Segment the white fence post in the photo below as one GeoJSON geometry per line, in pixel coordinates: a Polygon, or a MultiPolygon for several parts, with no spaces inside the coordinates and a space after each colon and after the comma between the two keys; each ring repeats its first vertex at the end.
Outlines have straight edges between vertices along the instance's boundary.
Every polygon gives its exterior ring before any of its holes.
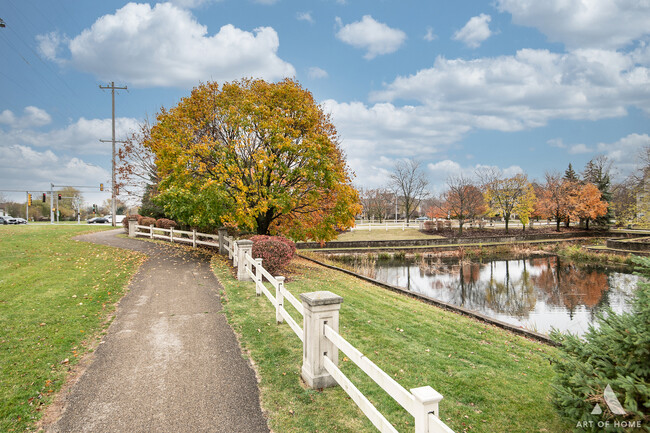
{"type": "Polygon", "coordinates": [[[429,386],[424,387],[416,388],[410,390],[414,397],[415,408],[414,409],[415,433],[429,433],[429,424],[428,417],[431,412],[437,417],[439,417],[439,412],[438,403],[442,400],[443,396],[429,386]]]}
{"type": "Polygon", "coordinates": [[[137,229],[136,227],[138,223],[137,222],[136,220],[129,220],[128,223],[128,236],[131,237],[136,237],[136,233],[137,229]]]}
{"type": "Polygon", "coordinates": [[[174,242],[173,233],[174,235],[173,227],[170,227],[170,242],[172,243],[174,242]]]}
{"type": "Polygon", "coordinates": [[[275,278],[278,283],[276,289],[275,295],[276,303],[276,321],[278,324],[284,322],[281,312],[282,307],[283,309],[284,298],[283,294],[284,284],[285,277],[281,276],[276,276],[275,278]]]}
{"type": "Polygon", "coordinates": [[[338,366],[338,350],[334,344],[325,337],[324,332],[325,323],[338,333],[339,325],[339,312],[343,298],[328,291],[319,291],[300,294],[304,310],[303,327],[304,336],[303,351],[303,362],[301,372],[301,376],[310,388],[317,389],[336,386],[336,381],[324,368],[324,357],[329,358],[334,364],[338,366]]]}
{"type": "Polygon", "coordinates": [[[227,229],[225,228],[219,228],[218,230],[219,242],[219,254],[226,255],[227,251],[225,243],[227,235],[227,229]]]}
{"type": "Polygon", "coordinates": [[[256,295],[260,297],[262,293],[261,288],[261,284],[263,284],[262,265],[263,258],[256,258],[255,261],[257,266],[256,267],[256,295]]]}
{"type": "Polygon", "coordinates": [[[150,225],[150,238],[153,239],[154,237],[154,230],[153,232],[154,225],[150,225]]]}
{"type": "Polygon", "coordinates": [[[246,269],[247,267],[250,271],[251,264],[246,258],[246,254],[251,255],[253,242],[249,240],[239,240],[235,242],[235,247],[237,251],[237,255],[235,257],[239,265],[237,268],[237,279],[241,281],[248,281],[252,280],[246,269]]]}
{"type": "Polygon", "coordinates": [[[225,236],[224,238],[225,238],[228,244],[227,253],[228,251],[228,256],[229,260],[232,260],[233,258],[234,246],[232,237],[225,236]]]}
{"type": "Polygon", "coordinates": [[[192,244],[195,249],[196,247],[196,239],[197,241],[196,232],[197,234],[196,229],[193,229],[192,234],[192,244]]]}

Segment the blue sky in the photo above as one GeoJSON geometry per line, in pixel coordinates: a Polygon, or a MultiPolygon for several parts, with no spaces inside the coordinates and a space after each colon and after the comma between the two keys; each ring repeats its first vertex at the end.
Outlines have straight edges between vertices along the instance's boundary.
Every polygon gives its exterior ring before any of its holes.
{"type": "MultiPolygon", "coordinates": [[[[6,25],[0,32],[0,189],[43,191],[52,182],[59,185],[98,185],[110,181],[110,144],[98,141],[110,138],[111,93],[98,88],[112,81],[129,89],[116,95],[117,136],[122,139],[146,117],[153,118],[161,107],[172,107],[198,83],[213,80],[220,82],[258,76],[271,81],[294,76],[332,115],[358,186],[381,187],[396,159],[416,157],[423,163],[435,193],[442,191],[446,177],[459,172],[470,173],[480,166],[496,166],[508,173],[522,172],[541,180],[546,170],[564,170],[570,162],[579,172],[594,155],[605,154],[611,158],[620,178],[634,169],[640,147],[650,143],[650,5],[647,0],[502,0],[486,1],[346,0],[179,0],[163,3],[127,3],[122,1],[42,0],[4,0],[0,14],[6,25]]],[[[110,193],[84,190],[87,202],[102,202],[110,193]]],[[[6,197],[24,201],[24,193],[4,193],[6,197]]]]}

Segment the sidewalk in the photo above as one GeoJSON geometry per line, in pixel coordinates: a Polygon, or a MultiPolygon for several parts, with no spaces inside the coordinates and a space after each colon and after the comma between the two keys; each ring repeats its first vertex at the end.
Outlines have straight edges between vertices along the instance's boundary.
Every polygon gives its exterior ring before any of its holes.
{"type": "Polygon", "coordinates": [[[235,336],[222,313],[218,292],[220,287],[209,266],[209,257],[197,251],[187,251],[144,241],[117,237],[121,230],[84,235],[81,240],[145,252],[149,257],[130,283],[128,292],[119,305],[115,319],[96,351],[92,363],[65,397],[64,408],[60,418],[45,429],[50,432],[269,432],[260,408],[258,387],[253,370],[243,357],[235,336]]]}

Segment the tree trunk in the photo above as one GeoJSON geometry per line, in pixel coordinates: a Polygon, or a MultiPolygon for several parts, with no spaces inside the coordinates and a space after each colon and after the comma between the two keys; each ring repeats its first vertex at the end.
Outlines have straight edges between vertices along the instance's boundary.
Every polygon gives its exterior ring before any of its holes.
{"type": "Polygon", "coordinates": [[[459,238],[462,234],[463,226],[463,221],[461,220],[459,220],[459,238]]]}
{"type": "Polygon", "coordinates": [[[559,232],[560,230],[560,218],[559,213],[556,213],[555,218],[556,216],[556,231],[559,232]]]}
{"type": "Polygon", "coordinates": [[[270,235],[269,230],[271,222],[272,224],[274,209],[268,209],[265,213],[261,214],[256,217],[257,227],[257,235],[270,235]]]}
{"type": "Polygon", "coordinates": [[[509,217],[508,216],[504,216],[505,224],[505,230],[507,234],[508,232],[509,217]]]}
{"type": "Polygon", "coordinates": [[[585,221],[585,230],[589,230],[589,218],[586,218],[585,221]]]}

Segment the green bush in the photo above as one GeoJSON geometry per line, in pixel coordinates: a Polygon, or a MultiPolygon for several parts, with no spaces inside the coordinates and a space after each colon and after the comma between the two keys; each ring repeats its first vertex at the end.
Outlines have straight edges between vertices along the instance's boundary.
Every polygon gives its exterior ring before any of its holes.
{"type": "MultiPolygon", "coordinates": [[[[554,404],[561,415],[574,423],[577,431],[604,431],[613,432],[650,431],[650,282],[639,282],[630,313],[616,314],[610,309],[598,315],[597,326],[591,326],[583,338],[554,331],[550,336],[561,345],[558,358],[553,360],[557,375],[552,393],[554,404]],[[609,384],[625,412],[625,416],[613,414],[605,400],[604,391],[609,384]],[[591,414],[597,403],[603,414],[591,414]]],[[[650,277],[650,258],[635,258],[641,276],[650,277]]]]}

